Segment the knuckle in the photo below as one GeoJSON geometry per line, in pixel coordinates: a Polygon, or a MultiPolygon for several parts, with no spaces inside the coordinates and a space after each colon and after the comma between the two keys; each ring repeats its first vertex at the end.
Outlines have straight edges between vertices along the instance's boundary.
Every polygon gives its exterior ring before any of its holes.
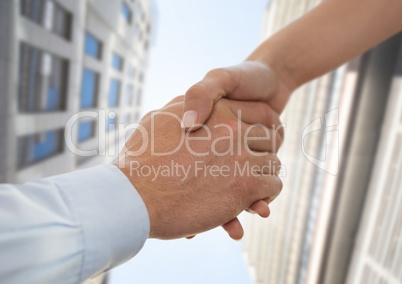
{"type": "Polygon", "coordinates": [[[280,163],[280,160],[277,155],[272,153],[268,153],[267,156],[267,163],[271,163],[275,165],[280,165],[281,161],[280,163]]]}
{"type": "Polygon", "coordinates": [[[275,175],[270,175],[266,177],[264,183],[264,187],[266,190],[266,196],[272,198],[272,199],[279,195],[282,190],[283,186],[282,180],[278,177],[275,175]]]}
{"type": "Polygon", "coordinates": [[[269,141],[271,146],[270,149],[271,152],[276,153],[279,149],[283,143],[283,139],[282,138],[275,130],[271,130],[270,133],[269,141]]]}
{"type": "Polygon", "coordinates": [[[149,119],[147,118],[151,117],[152,114],[156,112],[157,111],[149,111],[143,116],[142,120],[149,119]]]}
{"type": "MultiPolygon", "coordinates": [[[[274,117],[274,113],[272,109],[268,104],[264,103],[262,109],[263,113],[264,111],[265,117],[264,115],[265,121],[266,123],[271,124],[273,124],[275,121],[274,117]]],[[[269,125],[271,126],[273,125],[269,125]]]]}
{"type": "Polygon", "coordinates": [[[283,184],[282,180],[278,177],[277,176],[273,176],[274,182],[274,186],[273,186],[276,191],[275,197],[279,195],[283,188],[283,184]]]}
{"type": "Polygon", "coordinates": [[[276,132],[275,131],[275,135],[276,141],[277,149],[279,149],[283,143],[283,138],[276,132]]]}
{"type": "Polygon", "coordinates": [[[260,103],[258,108],[256,110],[261,118],[262,118],[262,124],[266,125],[268,127],[272,128],[274,125],[276,121],[275,120],[275,116],[273,111],[271,107],[266,103],[260,103]]]}
{"type": "Polygon", "coordinates": [[[281,128],[273,130],[273,140],[275,141],[277,148],[278,149],[279,149],[281,145],[282,145],[284,140],[283,137],[283,129],[281,128]]]}
{"type": "Polygon", "coordinates": [[[208,71],[205,77],[209,78],[211,77],[213,78],[225,76],[229,75],[227,74],[228,72],[224,69],[226,68],[216,68],[214,69],[210,69],[212,70],[208,71]]]}
{"type": "Polygon", "coordinates": [[[233,84],[235,81],[235,79],[232,72],[227,68],[217,68],[209,71],[207,73],[205,77],[207,78],[211,78],[220,80],[226,85],[233,85],[233,84]]]}
{"type": "Polygon", "coordinates": [[[186,99],[192,99],[197,100],[202,99],[206,97],[205,92],[206,94],[206,87],[204,83],[200,82],[198,82],[189,88],[186,93],[185,96],[186,99]]]}
{"type": "Polygon", "coordinates": [[[258,109],[260,117],[262,117],[263,125],[264,125],[269,128],[272,129],[275,139],[277,139],[277,144],[280,145],[282,144],[284,137],[284,128],[282,122],[281,122],[278,114],[272,110],[272,109],[268,104],[264,103],[260,104],[260,108],[258,109]]]}
{"type": "Polygon", "coordinates": [[[254,178],[255,181],[253,189],[252,188],[253,192],[252,198],[248,201],[254,202],[258,200],[266,198],[273,195],[274,190],[272,188],[272,184],[268,181],[266,176],[261,176],[258,178],[254,178]]]}
{"type": "Polygon", "coordinates": [[[182,102],[184,100],[185,96],[184,95],[180,95],[173,99],[172,101],[173,103],[180,102],[182,102]]]}
{"type": "Polygon", "coordinates": [[[282,123],[280,124],[276,127],[276,131],[282,142],[283,142],[283,141],[285,138],[285,133],[284,126],[282,123]]]}

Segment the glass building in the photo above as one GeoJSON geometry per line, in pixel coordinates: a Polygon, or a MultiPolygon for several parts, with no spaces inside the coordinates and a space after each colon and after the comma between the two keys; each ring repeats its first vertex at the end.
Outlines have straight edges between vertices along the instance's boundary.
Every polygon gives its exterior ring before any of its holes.
{"type": "MultiPolygon", "coordinates": [[[[266,221],[249,215],[244,248],[255,283],[315,283],[369,283],[402,283],[402,136],[402,35],[399,34],[335,70],[300,88],[293,95],[282,117],[286,134],[285,142],[279,153],[283,166],[282,170],[284,185],[282,193],[271,205],[271,215],[266,221]]],[[[321,2],[317,0],[271,0],[267,6],[264,27],[264,38],[274,33],[289,23],[307,12],[321,2]]]]}
{"type": "MultiPolygon", "coordinates": [[[[106,129],[109,119],[108,114],[112,112],[114,125],[120,121],[127,123],[134,122],[141,117],[140,97],[144,86],[142,75],[146,73],[148,62],[148,47],[151,39],[150,28],[153,24],[152,14],[153,4],[148,0],[111,1],[107,0],[9,0],[0,2],[0,99],[0,182],[20,183],[25,181],[70,171],[95,165],[112,160],[118,152],[118,146],[115,142],[117,126],[106,129]],[[65,140],[65,127],[68,120],[75,114],[82,111],[95,113],[99,117],[85,116],[79,119],[72,127],[72,142],[79,148],[85,150],[94,149],[98,155],[85,157],[74,154],[67,148],[65,140]]],[[[104,278],[97,281],[108,281],[104,278]]]]}

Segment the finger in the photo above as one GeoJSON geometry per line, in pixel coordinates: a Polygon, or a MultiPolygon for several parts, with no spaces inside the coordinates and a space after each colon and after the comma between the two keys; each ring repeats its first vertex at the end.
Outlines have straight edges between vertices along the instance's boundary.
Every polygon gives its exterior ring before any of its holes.
{"type": "Polygon", "coordinates": [[[273,100],[273,95],[278,88],[276,79],[271,69],[266,65],[258,61],[246,61],[239,65],[225,68],[215,69],[207,73],[203,80],[195,84],[186,92],[183,119],[183,128],[192,130],[198,129],[200,125],[204,124],[211,114],[214,102],[218,101],[221,97],[227,97],[235,100],[248,101],[262,101],[273,106],[278,113],[282,112],[284,105],[283,99],[279,100],[280,104],[273,100]]]}
{"type": "Polygon", "coordinates": [[[212,70],[206,74],[202,81],[199,82],[189,88],[185,95],[183,115],[183,128],[191,130],[197,129],[208,120],[213,108],[213,104],[221,98],[233,92],[235,89],[240,76],[240,69],[223,68],[212,70]]]}
{"type": "Polygon", "coordinates": [[[276,175],[274,175],[265,174],[257,177],[254,177],[254,180],[258,180],[258,182],[254,187],[255,190],[249,200],[250,204],[258,200],[269,200],[270,202],[279,195],[283,187],[283,184],[280,178],[276,175]]]}
{"type": "Polygon", "coordinates": [[[206,93],[210,92],[209,88],[203,85],[200,82],[190,88],[186,93],[184,101],[183,115],[182,118],[183,122],[182,127],[187,130],[195,130],[205,123],[209,117],[212,111],[214,102],[213,98],[209,97],[206,93]]]}
{"type": "Polygon", "coordinates": [[[267,152],[263,153],[259,152],[251,152],[250,155],[250,159],[249,157],[248,161],[252,167],[256,166],[254,169],[259,173],[261,173],[265,175],[277,175],[280,173],[281,167],[281,162],[276,154],[271,153],[267,152]]]}
{"type": "Polygon", "coordinates": [[[277,130],[267,127],[263,125],[251,125],[243,123],[242,126],[242,131],[244,134],[244,138],[245,146],[250,150],[260,152],[267,152],[276,153],[279,149],[283,142],[282,136],[277,130]]]}
{"type": "Polygon", "coordinates": [[[231,238],[235,240],[239,240],[243,238],[244,232],[243,228],[238,218],[235,218],[221,226],[223,227],[223,229],[228,233],[231,238]]]}
{"type": "Polygon", "coordinates": [[[255,213],[264,218],[265,218],[269,217],[270,213],[270,210],[268,205],[266,201],[262,200],[259,200],[252,204],[246,211],[251,213],[255,213]]]}
{"type": "Polygon", "coordinates": [[[279,196],[280,192],[280,191],[276,193],[278,194],[275,194],[267,198],[262,199],[269,205],[271,203],[279,196]]]}
{"type": "Polygon", "coordinates": [[[261,102],[250,102],[240,101],[228,100],[228,104],[233,114],[237,116],[241,121],[250,125],[258,125],[260,124],[266,126],[267,128],[274,129],[279,135],[283,140],[284,134],[284,125],[281,123],[279,114],[272,109],[268,104],[261,102]]]}

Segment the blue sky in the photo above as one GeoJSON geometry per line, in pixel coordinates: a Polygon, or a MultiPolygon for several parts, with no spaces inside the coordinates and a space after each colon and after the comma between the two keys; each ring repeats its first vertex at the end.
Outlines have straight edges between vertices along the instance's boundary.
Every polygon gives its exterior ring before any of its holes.
{"type": "MultiPolygon", "coordinates": [[[[176,96],[184,93],[194,83],[201,79],[208,70],[218,67],[233,65],[242,61],[260,42],[263,16],[267,0],[205,0],[201,1],[191,0],[158,0],[157,4],[158,16],[155,40],[151,50],[150,66],[147,73],[143,112],[159,108],[176,96]]],[[[180,240],[170,241],[148,240],[143,249],[136,257],[127,263],[113,270],[110,281],[112,284],[139,283],[143,284],[170,283],[214,284],[216,283],[247,284],[252,282],[242,254],[242,243],[231,240],[220,227],[211,231],[198,236],[192,240],[180,240]]]]}

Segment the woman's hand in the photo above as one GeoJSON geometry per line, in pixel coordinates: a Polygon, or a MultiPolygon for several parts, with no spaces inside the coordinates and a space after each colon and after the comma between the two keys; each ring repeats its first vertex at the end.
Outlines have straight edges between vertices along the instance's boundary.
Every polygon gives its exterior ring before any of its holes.
{"type": "Polygon", "coordinates": [[[234,100],[245,101],[257,101],[266,102],[276,113],[280,114],[289,98],[291,91],[289,87],[282,83],[277,74],[267,65],[259,61],[246,61],[235,66],[210,70],[201,81],[190,87],[185,96],[183,120],[183,128],[192,130],[197,129],[207,121],[212,111],[214,103],[223,97],[234,100]]]}
{"type": "MultiPolygon", "coordinates": [[[[264,63],[257,61],[246,61],[238,65],[226,68],[215,69],[207,73],[205,77],[199,82],[192,86],[187,92],[185,96],[184,110],[182,127],[188,130],[193,131],[197,129],[207,121],[211,114],[215,103],[220,99],[224,97],[230,99],[240,101],[256,101],[265,102],[266,109],[255,109],[255,121],[262,124],[267,125],[267,121],[273,121],[267,116],[278,116],[282,111],[291,93],[289,89],[280,81],[278,76],[264,63]]],[[[268,205],[272,200],[267,199],[258,201],[251,205],[248,211],[257,213],[262,217],[268,217],[270,213],[268,205]]],[[[227,231],[230,236],[243,236],[243,230],[241,225],[237,218],[223,225],[223,228],[227,231]]],[[[280,125],[278,129],[278,133],[282,140],[284,136],[283,130],[280,125]]],[[[278,148],[268,150],[273,153],[277,153],[278,148]]]]}

